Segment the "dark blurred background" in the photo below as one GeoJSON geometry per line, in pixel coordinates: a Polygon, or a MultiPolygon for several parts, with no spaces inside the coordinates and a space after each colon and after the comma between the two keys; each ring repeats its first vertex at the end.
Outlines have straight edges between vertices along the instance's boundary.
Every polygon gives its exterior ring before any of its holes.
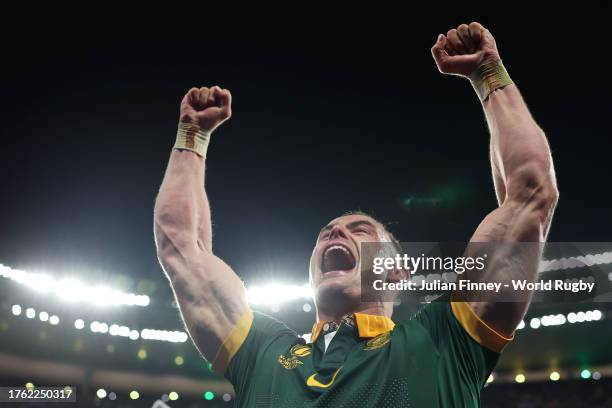
{"type": "MultiPolygon", "coordinates": [[[[438,34],[476,20],[493,32],[505,64],[551,143],[561,196],[549,241],[611,241],[609,27],[610,3],[585,2],[536,10],[534,6],[444,6],[388,8],[381,4],[342,10],[302,5],[293,10],[236,9],[222,12],[183,5],[182,12],[150,7],[136,10],[97,8],[65,10],[35,7],[3,15],[0,169],[3,182],[0,209],[0,264],[19,270],[44,273],[57,278],[73,277],[88,285],[102,284],[127,292],[150,296],[149,306],[95,306],[86,303],[64,303],[52,294],[39,293],[9,279],[0,279],[0,356],[5,365],[1,378],[5,385],[54,384],[40,364],[48,362],[50,370],[83,369],[83,406],[147,406],[173,389],[144,384],[152,377],[177,381],[184,393],[172,406],[231,406],[231,388],[214,375],[189,342],[132,340],[89,331],[91,321],[114,323],[136,329],[183,330],[170,289],[156,260],[152,231],[152,208],[175,136],[179,102],[189,87],[219,85],[232,91],[234,117],[213,135],[207,162],[207,188],[213,212],[215,252],[235,269],[249,287],[274,282],[299,285],[306,283],[308,261],[317,232],[327,221],[348,210],[362,209],[383,220],[402,241],[467,241],[482,218],[496,206],[488,157],[488,131],[478,99],[467,80],[439,75],[429,51],[438,34]],[[40,310],[59,316],[59,325],[39,320],[40,310]],[[140,399],[130,400],[128,394],[140,386],[140,399]],[[76,330],[73,321],[83,318],[86,328],[76,330]],[[26,308],[34,308],[36,318],[25,318],[26,308]],[[115,388],[117,400],[107,397],[115,388]],[[105,397],[94,396],[103,387],[105,397]]],[[[525,327],[499,363],[499,382],[493,381],[484,392],[484,406],[571,406],[558,390],[584,396],[604,395],[590,404],[580,397],[575,406],[612,406],[609,399],[612,353],[609,349],[612,327],[607,304],[543,305],[531,310],[525,327]],[[602,318],[579,325],[529,328],[531,316],[598,310],[602,318]],[[551,384],[549,371],[561,372],[559,384],[551,384]],[[515,383],[518,374],[526,374],[526,383],[515,383]]],[[[260,307],[306,334],[315,318],[312,302],[301,300],[260,307]]]]}

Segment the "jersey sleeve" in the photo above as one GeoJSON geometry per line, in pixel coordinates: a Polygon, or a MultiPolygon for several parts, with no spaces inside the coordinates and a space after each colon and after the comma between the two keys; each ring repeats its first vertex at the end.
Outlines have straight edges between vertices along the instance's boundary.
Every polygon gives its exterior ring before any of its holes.
{"type": "Polygon", "coordinates": [[[456,378],[468,383],[478,393],[484,386],[488,377],[494,368],[504,347],[512,338],[505,337],[491,328],[476,315],[467,302],[458,301],[453,297],[446,297],[425,306],[414,316],[415,320],[428,331],[430,336],[441,356],[441,369],[456,378]]]}
{"type": "Polygon", "coordinates": [[[262,313],[247,310],[240,319],[224,341],[213,363],[213,370],[225,376],[233,385],[238,394],[242,389],[255,370],[258,360],[268,349],[277,347],[281,343],[287,343],[296,340],[297,334],[280,321],[262,313]]]}

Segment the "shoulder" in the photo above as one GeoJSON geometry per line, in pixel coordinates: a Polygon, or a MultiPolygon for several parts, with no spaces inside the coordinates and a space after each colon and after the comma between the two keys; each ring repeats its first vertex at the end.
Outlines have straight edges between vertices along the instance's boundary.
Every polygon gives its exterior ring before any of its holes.
{"type": "Polygon", "coordinates": [[[506,344],[511,341],[513,337],[505,337],[483,322],[471,308],[470,304],[451,294],[447,294],[421,307],[408,321],[419,325],[429,332],[434,342],[455,341],[458,336],[474,342],[487,349],[496,353],[501,353],[506,344]]]}
{"type": "Polygon", "coordinates": [[[263,352],[270,347],[280,342],[287,343],[294,341],[299,337],[296,332],[291,329],[281,321],[261,312],[255,312],[249,309],[242,316],[226,338],[213,363],[213,368],[218,372],[223,373],[231,361],[236,357],[243,355],[255,355],[263,352]]]}

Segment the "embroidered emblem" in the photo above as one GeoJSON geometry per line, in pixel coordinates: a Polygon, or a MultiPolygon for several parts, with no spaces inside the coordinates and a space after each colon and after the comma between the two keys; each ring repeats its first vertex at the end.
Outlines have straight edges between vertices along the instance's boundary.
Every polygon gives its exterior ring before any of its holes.
{"type": "Polygon", "coordinates": [[[331,379],[328,383],[325,384],[320,382],[316,379],[316,373],[311,375],[307,380],[306,384],[309,386],[313,387],[326,388],[330,387],[334,382],[338,374],[342,367],[341,367],[336,370],[331,379]]]}
{"type": "Polygon", "coordinates": [[[295,357],[288,358],[283,355],[279,355],[278,361],[284,369],[290,370],[295,369],[299,364],[303,364],[302,362],[295,357]]]}
{"type": "Polygon", "coordinates": [[[369,351],[378,349],[384,346],[390,342],[391,333],[387,332],[379,335],[369,340],[364,347],[364,351],[369,351]]]}
{"type": "Polygon", "coordinates": [[[310,355],[312,351],[310,347],[302,344],[297,344],[292,347],[289,352],[290,356],[280,355],[278,361],[284,369],[290,370],[294,369],[299,365],[304,363],[298,359],[310,355]]]}
{"type": "Polygon", "coordinates": [[[290,355],[293,357],[305,357],[311,354],[311,348],[305,345],[301,344],[298,344],[293,346],[290,350],[290,355]]]}

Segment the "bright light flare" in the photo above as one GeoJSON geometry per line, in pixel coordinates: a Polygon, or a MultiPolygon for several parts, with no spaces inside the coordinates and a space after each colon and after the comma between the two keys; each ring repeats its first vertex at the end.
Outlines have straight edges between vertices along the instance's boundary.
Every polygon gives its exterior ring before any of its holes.
{"type": "Polygon", "coordinates": [[[309,284],[297,285],[273,284],[267,284],[265,285],[249,287],[247,290],[247,300],[252,305],[277,305],[289,301],[300,299],[304,299],[313,300],[313,295],[312,290],[309,284]]]}
{"type": "Polygon", "coordinates": [[[64,301],[71,302],[84,302],[102,306],[111,305],[148,306],[150,302],[150,298],[146,295],[139,295],[132,293],[127,293],[100,285],[91,286],[74,279],[57,279],[49,275],[37,273],[31,273],[10,268],[10,267],[0,264],[0,277],[4,277],[29,287],[34,290],[40,293],[49,293],[54,294],[64,301]]]}

